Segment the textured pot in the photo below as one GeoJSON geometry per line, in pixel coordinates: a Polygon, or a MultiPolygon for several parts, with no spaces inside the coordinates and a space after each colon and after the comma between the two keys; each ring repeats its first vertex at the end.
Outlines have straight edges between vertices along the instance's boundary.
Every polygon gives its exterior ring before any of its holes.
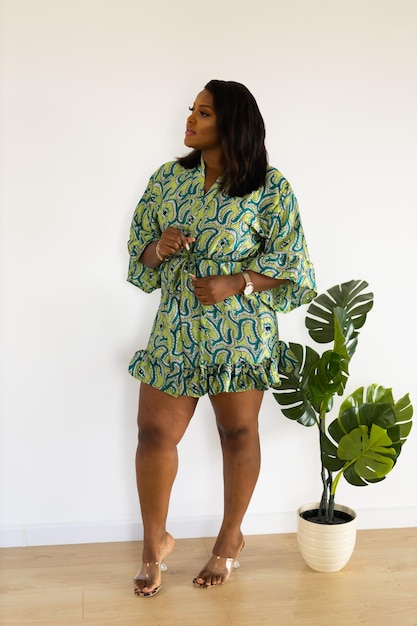
{"type": "Polygon", "coordinates": [[[298,508],[298,527],[297,538],[300,551],[307,565],[314,570],[321,572],[335,572],[341,570],[347,563],[352,555],[356,539],[356,514],[354,510],[342,505],[335,505],[335,510],[340,511],[352,516],[353,520],[333,525],[320,524],[304,519],[300,515],[306,511],[318,509],[320,503],[310,503],[298,508]]]}

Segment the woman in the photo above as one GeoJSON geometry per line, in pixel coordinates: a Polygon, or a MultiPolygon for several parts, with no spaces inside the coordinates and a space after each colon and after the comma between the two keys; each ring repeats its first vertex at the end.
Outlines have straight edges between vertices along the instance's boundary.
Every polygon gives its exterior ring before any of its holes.
{"type": "Polygon", "coordinates": [[[264,123],[255,100],[247,88],[239,83],[211,80],[197,96],[187,120],[184,144],[193,151],[177,161],[165,164],[152,176],[134,214],[129,243],[130,260],[128,280],[146,292],[161,288],[161,300],[147,348],[136,353],[129,366],[130,373],[141,381],[138,417],[139,441],[136,460],[138,489],[144,532],[142,565],[135,579],[135,594],[144,597],[154,596],[161,589],[161,565],[174,546],[174,539],[165,529],[171,489],[177,470],[177,447],[193,415],[199,397],[208,394],[214,411],[222,449],[224,476],[224,518],[210,558],[193,582],[201,589],[226,582],[244,544],[241,525],[258,477],[260,462],[258,416],[264,390],[279,386],[279,369],[285,366],[285,349],[278,339],[276,311],[288,311],[311,300],[315,295],[314,271],[309,258],[295,198],[288,183],[278,171],[267,164],[264,123]]]}

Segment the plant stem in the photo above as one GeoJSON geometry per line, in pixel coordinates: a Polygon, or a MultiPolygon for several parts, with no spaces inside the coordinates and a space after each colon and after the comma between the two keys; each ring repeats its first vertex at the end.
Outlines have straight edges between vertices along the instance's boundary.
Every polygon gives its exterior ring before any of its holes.
{"type": "MultiPolygon", "coordinates": [[[[333,480],[331,471],[326,468],[323,461],[323,454],[321,454],[321,478],[323,487],[321,500],[318,515],[319,521],[326,523],[332,523],[334,519],[334,505],[333,480]]],[[[326,421],[325,423],[326,411],[324,407],[320,413],[319,427],[320,447],[321,452],[323,449],[323,441],[326,435],[326,421]]],[[[324,403],[325,408],[328,403],[324,403]]]]}
{"type": "Polygon", "coordinates": [[[345,464],[342,468],[337,474],[333,482],[333,485],[331,491],[331,496],[334,501],[335,492],[339,482],[342,476],[347,469],[356,462],[359,457],[359,456],[353,459],[345,464]]]}
{"type": "MultiPolygon", "coordinates": [[[[321,470],[322,492],[321,500],[318,515],[320,522],[328,522],[328,514],[329,482],[329,471],[325,468],[322,458],[321,461],[321,470]]],[[[320,430],[319,434],[320,440],[320,450],[322,449],[321,444],[323,435],[322,426],[323,422],[321,419],[320,424],[320,430]]]]}

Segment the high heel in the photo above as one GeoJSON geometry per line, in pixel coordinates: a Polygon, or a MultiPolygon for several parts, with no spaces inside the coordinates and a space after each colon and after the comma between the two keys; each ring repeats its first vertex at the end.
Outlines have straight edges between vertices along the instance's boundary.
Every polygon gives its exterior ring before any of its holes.
{"type": "MultiPolygon", "coordinates": [[[[198,576],[193,579],[193,585],[198,588],[205,588],[217,586],[225,583],[228,579],[233,569],[236,569],[240,567],[240,563],[237,557],[223,557],[212,554],[212,555],[198,576]],[[200,579],[203,582],[199,582],[200,579]]],[[[239,553],[243,550],[245,544],[243,540],[239,553]]]]}
{"type": "Polygon", "coordinates": [[[164,560],[173,550],[175,543],[174,538],[168,533],[166,533],[166,538],[163,544],[163,548],[160,553],[160,560],[156,561],[142,562],[141,568],[136,575],[134,579],[135,588],[134,591],[136,596],[147,598],[155,595],[162,589],[161,577],[162,579],[161,572],[167,571],[167,566],[164,561],[164,560]],[[149,591],[145,592],[143,588],[154,587],[149,591]],[[141,587],[136,586],[140,583],[141,587]],[[145,580],[147,584],[143,584],[145,580]]]}
{"type": "Polygon", "coordinates": [[[141,588],[135,587],[135,595],[147,598],[155,595],[162,589],[161,576],[161,572],[167,571],[167,565],[162,561],[160,562],[143,562],[141,569],[137,573],[134,579],[134,583],[144,581],[148,581],[150,583],[141,588]],[[157,582],[157,578],[156,571],[160,581],[150,592],[144,592],[143,589],[152,586],[152,583],[157,582]]]}

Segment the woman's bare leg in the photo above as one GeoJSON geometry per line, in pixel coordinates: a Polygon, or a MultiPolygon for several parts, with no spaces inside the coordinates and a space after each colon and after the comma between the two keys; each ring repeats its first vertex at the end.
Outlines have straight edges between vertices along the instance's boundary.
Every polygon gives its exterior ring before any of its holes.
{"type": "Polygon", "coordinates": [[[195,580],[196,584],[203,587],[221,584],[227,579],[232,562],[238,555],[243,545],[243,538],[241,530],[241,524],[247,509],[258,478],[260,466],[260,451],[258,427],[258,416],[264,392],[257,390],[235,393],[223,393],[210,398],[215,412],[221,442],[223,457],[224,495],[224,515],[219,534],[213,548],[213,555],[195,580]]]}
{"type": "Polygon", "coordinates": [[[139,595],[152,595],[160,585],[161,576],[159,563],[170,553],[174,545],[174,540],[166,530],[166,522],[172,486],[176,475],[178,466],[177,445],[181,439],[193,415],[198,399],[182,396],[176,398],[141,382],[139,399],[138,422],[139,439],[136,456],[136,468],[137,484],[144,531],[142,566],[135,579],[135,592],[139,595]]]}

